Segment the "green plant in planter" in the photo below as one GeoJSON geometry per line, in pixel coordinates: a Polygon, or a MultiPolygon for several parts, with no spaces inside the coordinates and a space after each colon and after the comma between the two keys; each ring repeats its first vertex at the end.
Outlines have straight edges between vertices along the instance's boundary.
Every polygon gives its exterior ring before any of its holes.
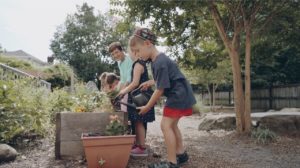
{"type": "Polygon", "coordinates": [[[105,135],[109,136],[124,135],[126,129],[123,123],[122,123],[117,115],[110,115],[110,123],[106,126],[105,135]]]}
{"type": "Polygon", "coordinates": [[[125,168],[128,162],[129,157],[131,148],[134,142],[135,135],[125,135],[125,129],[123,121],[119,120],[118,115],[109,115],[110,122],[106,126],[104,133],[83,133],[81,138],[85,149],[85,154],[87,162],[89,168],[99,167],[100,168],[121,168],[119,167],[125,168]],[[115,162],[117,158],[118,162],[115,162]]]}

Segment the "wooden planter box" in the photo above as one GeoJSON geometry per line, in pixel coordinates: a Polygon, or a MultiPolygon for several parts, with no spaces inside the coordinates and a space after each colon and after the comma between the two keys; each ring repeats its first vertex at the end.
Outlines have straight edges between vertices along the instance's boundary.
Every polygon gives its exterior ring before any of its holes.
{"type": "Polygon", "coordinates": [[[83,136],[81,137],[85,152],[85,155],[87,160],[88,168],[126,168],[129,159],[131,148],[134,142],[135,136],[136,135],[125,135],[123,136],[95,136],[85,137],[83,136]]]}
{"type": "Polygon", "coordinates": [[[55,153],[56,159],[69,159],[80,158],[84,156],[84,152],[82,143],[81,138],[82,133],[87,132],[95,132],[104,133],[106,125],[110,122],[109,115],[118,115],[121,120],[127,125],[127,113],[119,112],[112,113],[104,112],[87,112],[83,113],[67,112],[63,112],[56,115],[56,132],[55,149],[55,153]]]}

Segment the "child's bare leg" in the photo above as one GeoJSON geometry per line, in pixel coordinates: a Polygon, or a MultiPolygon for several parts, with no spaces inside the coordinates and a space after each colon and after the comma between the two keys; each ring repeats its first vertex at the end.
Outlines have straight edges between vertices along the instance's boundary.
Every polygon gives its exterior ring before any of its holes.
{"type": "Polygon", "coordinates": [[[178,119],[173,126],[174,134],[175,132],[176,142],[176,153],[178,154],[182,154],[184,151],[182,136],[182,135],[178,127],[178,125],[179,119],[178,119]]]}
{"type": "Polygon", "coordinates": [[[136,134],[137,138],[136,138],[138,143],[136,143],[142,147],[145,147],[145,132],[146,134],[145,129],[143,123],[144,122],[137,121],[136,124],[136,134]]]}
{"type": "Polygon", "coordinates": [[[171,118],[167,117],[163,117],[161,123],[161,127],[164,137],[167,148],[167,160],[172,163],[177,164],[176,155],[176,138],[175,133],[173,129],[174,126],[172,126],[176,123],[176,119],[171,118]]]}

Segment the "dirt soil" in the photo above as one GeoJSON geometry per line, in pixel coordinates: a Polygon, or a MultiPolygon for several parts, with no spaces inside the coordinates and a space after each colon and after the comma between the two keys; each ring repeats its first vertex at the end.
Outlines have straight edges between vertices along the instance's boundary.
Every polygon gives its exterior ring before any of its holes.
{"type": "MultiPolygon", "coordinates": [[[[180,121],[180,126],[184,139],[185,146],[190,156],[190,161],[182,167],[185,168],[258,168],[296,168],[300,167],[300,137],[278,137],[277,141],[266,145],[257,144],[254,139],[247,137],[243,137],[237,136],[234,132],[230,132],[221,130],[207,132],[205,131],[198,131],[200,116],[195,115],[184,118],[180,121]]],[[[44,139],[24,149],[19,150],[20,154],[14,162],[0,164],[0,168],[85,168],[86,164],[82,159],[72,160],[55,160],[54,155],[54,144],[52,140],[44,139]]],[[[147,143],[149,146],[150,155],[147,157],[131,157],[128,164],[127,168],[143,168],[152,162],[157,162],[166,158],[166,150],[163,139],[163,136],[160,130],[160,121],[162,116],[157,114],[155,122],[148,125],[147,139],[147,143]]]]}

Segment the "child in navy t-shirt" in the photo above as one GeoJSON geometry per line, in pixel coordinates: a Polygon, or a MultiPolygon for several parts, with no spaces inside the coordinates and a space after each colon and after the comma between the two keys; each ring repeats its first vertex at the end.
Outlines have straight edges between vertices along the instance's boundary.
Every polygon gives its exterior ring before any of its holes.
{"type": "Polygon", "coordinates": [[[163,167],[170,168],[178,168],[182,164],[188,161],[188,155],[183,146],[182,136],[178,127],[178,123],[181,117],[192,115],[192,107],[196,102],[191,86],[179,69],[175,62],[174,62],[164,54],[159,52],[155,47],[156,37],[148,28],[140,28],[135,31],[133,36],[129,39],[130,51],[144,60],[150,60],[154,79],[143,83],[139,86],[144,89],[146,89],[152,85],[156,84],[156,89],[153,94],[147,105],[137,108],[140,110],[139,114],[143,115],[152,108],[162,95],[168,97],[163,112],[163,117],[161,123],[161,127],[167,148],[167,160],[169,161],[150,164],[148,168],[159,168],[163,167]]]}

